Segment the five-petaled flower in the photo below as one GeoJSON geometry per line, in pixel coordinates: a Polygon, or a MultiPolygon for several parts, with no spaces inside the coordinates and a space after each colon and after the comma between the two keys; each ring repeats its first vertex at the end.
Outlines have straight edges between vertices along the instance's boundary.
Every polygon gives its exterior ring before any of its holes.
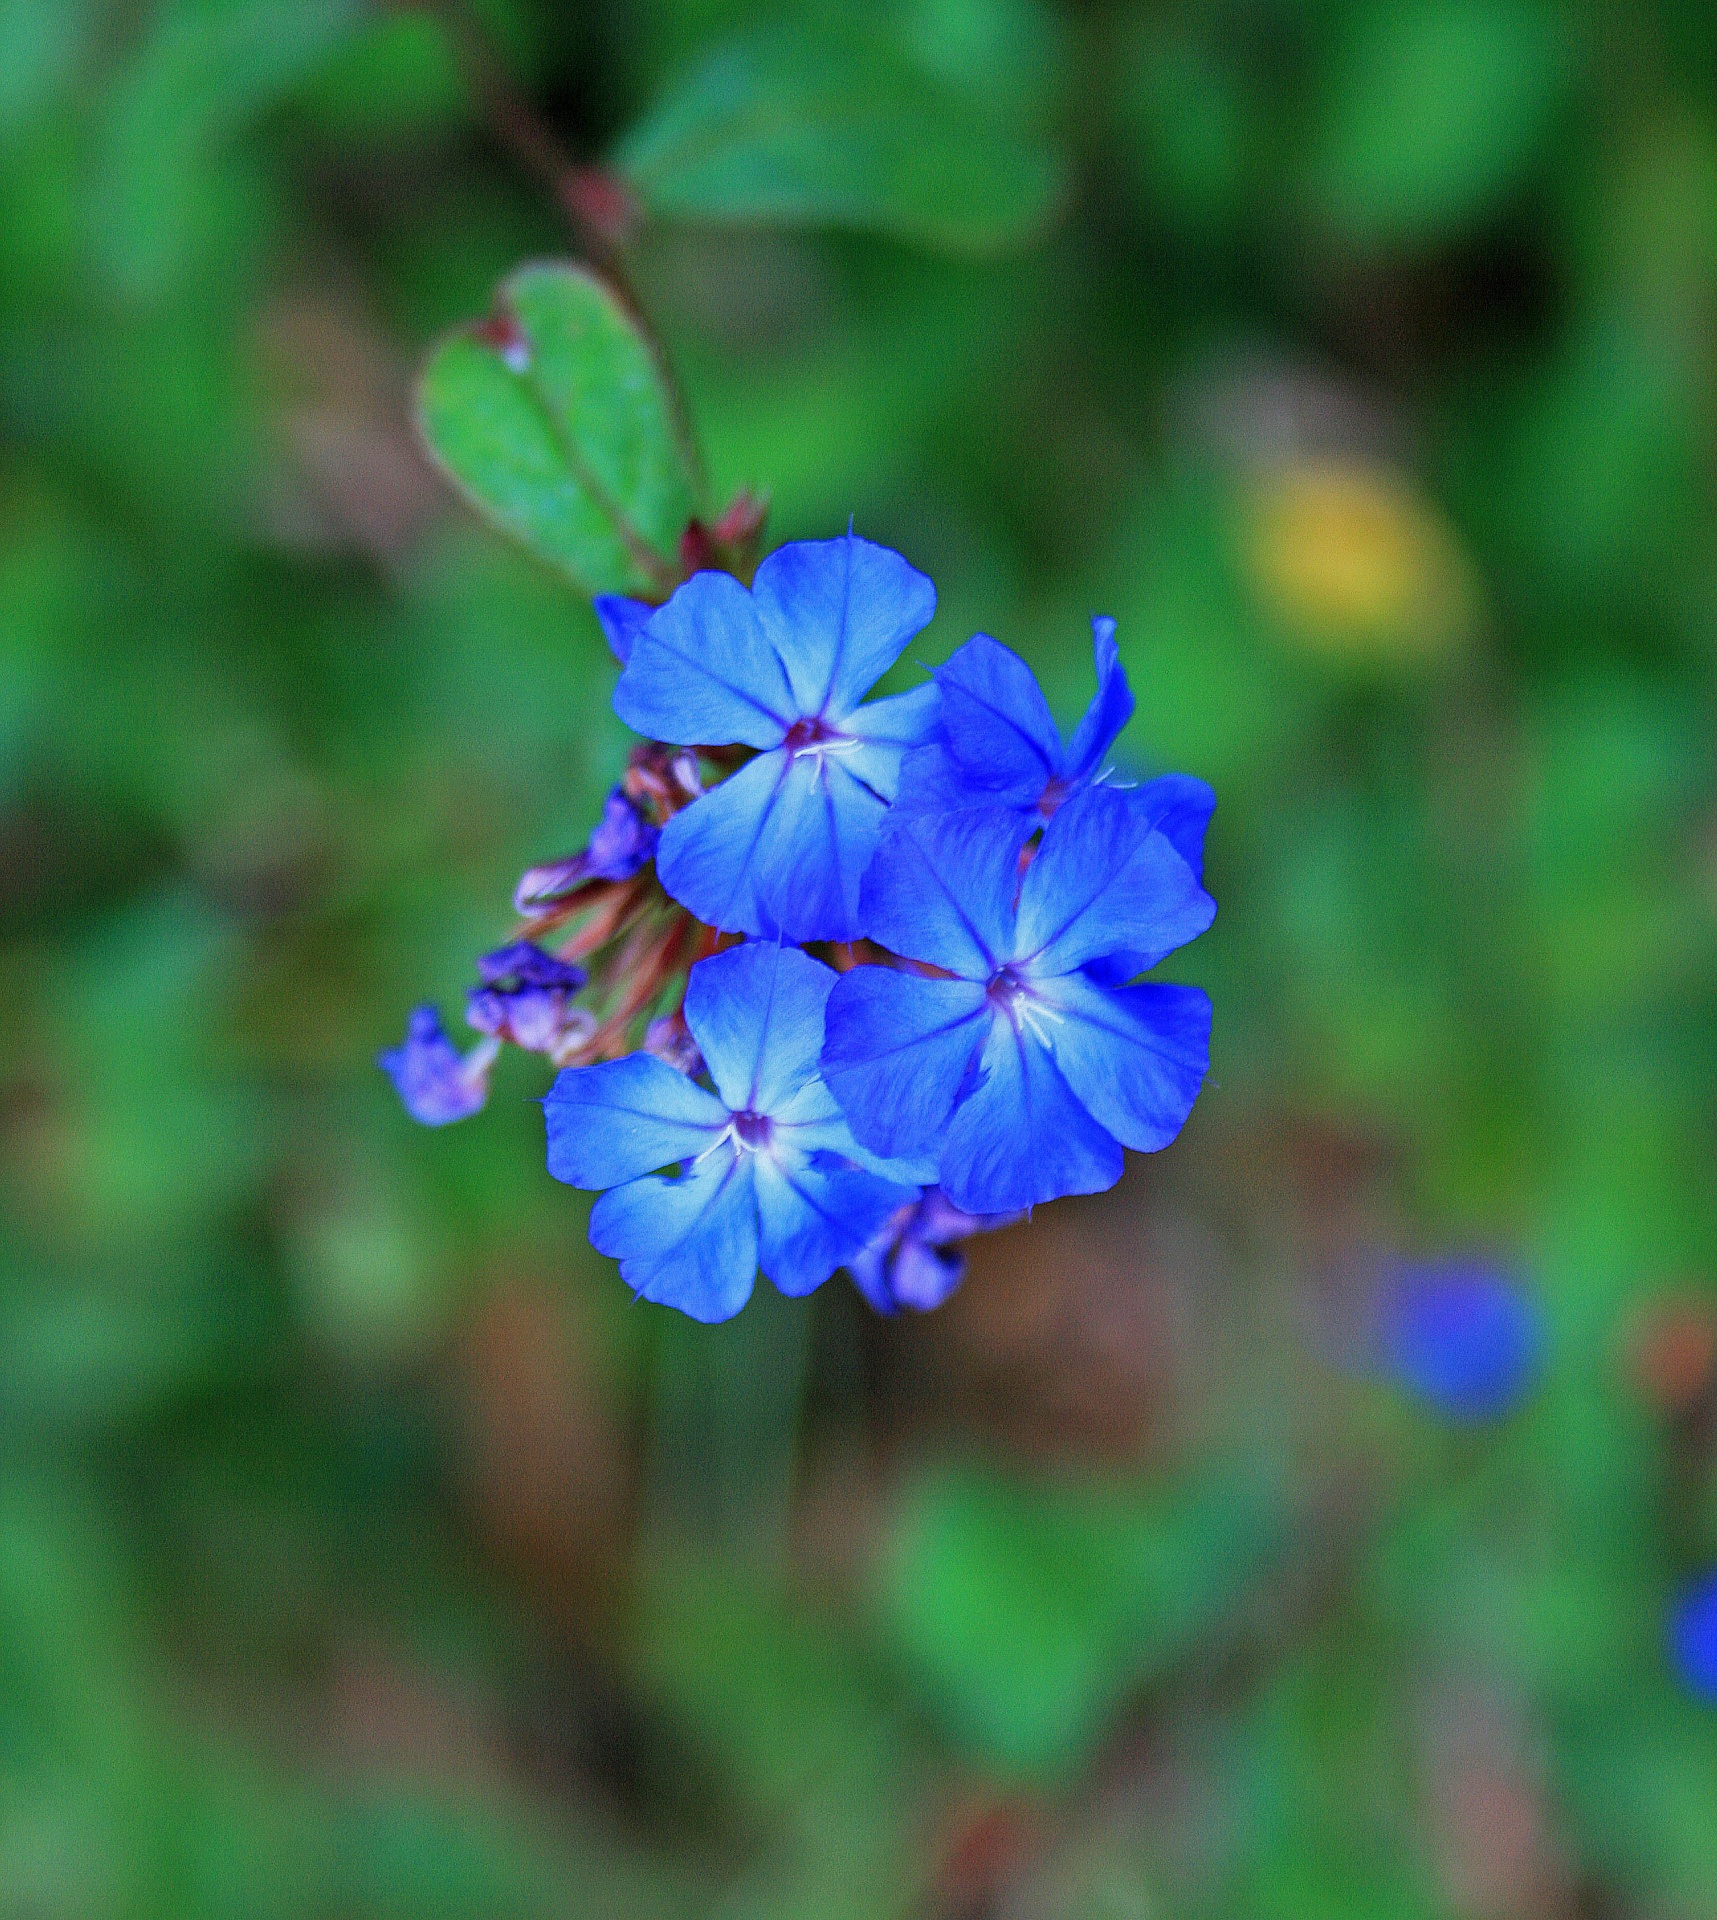
{"type": "Polygon", "coordinates": [[[939,699],[934,683],[863,705],[864,697],[935,611],[933,584],[898,554],[849,534],[839,539],[785,544],[761,563],[750,592],[723,572],[697,573],[630,635],[630,652],[613,699],[619,718],[644,735],[684,745],[735,745],[757,749],[755,756],[665,823],[657,850],[657,872],[667,893],[712,928],[797,940],[851,940],[864,932],[860,888],[888,807],[895,797],[902,754],[929,739],[939,699]]]}
{"type": "Polygon", "coordinates": [[[878,1153],[907,1156],[939,1152],[939,1182],[955,1205],[973,1214],[1014,1211],[1065,1195],[1105,1190],[1121,1176],[1124,1148],[1159,1150],[1179,1133],[1207,1071],[1210,1005],[1202,990],[1163,983],[1110,988],[1086,969],[1121,952],[1138,957],[1140,971],[1205,930],[1215,906],[1169,840],[1119,794],[1093,785],[1056,812],[1021,877],[1017,826],[1009,813],[981,811],[893,819],[865,881],[866,914],[876,938],[898,954],[941,970],[940,979],[876,966],[844,974],[830,1001],[822,1068],[859,1140],[878,1153]]]}
{"type": "Polygon", "coordinates": [[[808,1294],[861,1250],[891,1213],[916,1198],[922,1168],[874,1156],[857,1142],[817,1069],[833,971],[795,948],[751,942],[701,961],[690,971],[684,1020],[707,1065],[713,1092],[649,1053],[560,1073],[545,1100],[549,1172],[569,1184],[604,1192],[592,1211],[589,1236],[598,1250],[619,1259],[622,1276],[640,1297],[670,1304],[702,1322],[724,1321],[745,1305],[759,1268],[786,1295],[808,1294]],[[681,1170],[672,1178],[656,1170],[675,1165],[681,1170]]]}

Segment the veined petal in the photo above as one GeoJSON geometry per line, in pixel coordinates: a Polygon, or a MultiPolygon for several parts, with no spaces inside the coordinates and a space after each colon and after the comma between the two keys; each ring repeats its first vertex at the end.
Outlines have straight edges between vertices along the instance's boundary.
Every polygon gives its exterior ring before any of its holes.
{"type": "Polygon", "coordinates": [[[849,753],[825,754],[813,750],[792,755],[757,847],[755,889],[766,927],[792,940],[857,938],[862,932],[861,882],[875,852],[886,810],[886,802],[850,769],[866,750],[849,753]]]}
{"type": "Polygon", "coordinates": [[[710,571],[694,575],[634,633],[631,655],[616,686],[613,703],[617,717],[644,737],[691,745],[739,743],[766,750],[777,745],[798,713],[784,667],[767,637],[748,593],[728,574],[710,571]]]}
{"type": "Polygon", "coordinates": [[[773,930],[757,892],[761,847],[791,762],[787,751],[780,749],[759,754],[667,821],[656,847],[657,874],[666,892],[698,918],[718,930],[757,934],[773,930]]]}
{"type": "Polygon", "coordinates": [[[979,1085],[958,1107],[949,1126],[941,1162],[941,1186],[955,1205],[971,1213],[1012,1212],[1067,1195],[1105,1191],[1119,1179],[1125,1160],[1120,1146],[1074,1095],[1046,1049],[1028,1032],[999,1017],[983,1050],[979,1085]]]}
{"type": "Polygon", "coordinates": [[[1125,673],[1120,664],[1113,617],[1094,616],[1092,623],[1097,690],[1068,747],[1063,777],[1070,783],[1084,779],[1097,772],[1110,746],[1130,719],[1136,705],[1125,673]]]}
{"type": "Polygon", "coordinates": [[[1018,854],[1029,829],[1021,815],[991,808],[946,815],[890,816],[863,884],[861,914],[869,934],[894,952],[942,967],[969,980],[987,980],[1014,950],[1013,905],[1018,886],[1018,854]]]}
{"type": "Polygon", "coordinates": [[[862,705],[842,719],[841,732],[862,742],[861,747],[842,756],[846,768],[889,803],[897,797],[903,756],[933,738],[937,725],[941,694],[933,681],[906,692],[862,705]]]}
{"type": "Polygon", "coordinates": [[[1063,754],[1060,735],[1034,674],[1020,657],[988,635],[978,634],[958,649],[934,674],[941,693],[941,727],[950,753],[967,778],[993,793],[1005,804],[1034,804],[1051,778],[1061,772],[1063,754]]]}
{"type": "Polygon", "coordinates": [[[569,1185],[594,1190],[609,1188],[706,1151],[728,1123],[728,1109],[712,1094],[658,1059],[638,1052],[617,1061],[561,1070],[542,1102],[547,1130],[547,1164],[550,1174],[569,1185]]]}
{"type": "Polygon", "coordinates": [[[613,1188],[596,1202],[590,1220],[590,1242],[600,1252],[619,1260],[621,1277],[639,1297],[673,1307],[706,1324],[732,1318],[751,1295],[758,1263],[758,1225],[751,1157],[726,1142],[676,1180],[652,1175],[613,1188]]]}
{"type": "Polygon", "coordinates": [[[767,1116],[788,1102],[817,1072],[824,1031],[824,1008],[837,977],[831,969],[795,948],[756,940],[700,961],[690,972],[684,1005],[685,1020],[701,1051],[723,1102],[733,1111],[750,1110],[767,1116]]]}
{"type": "Polygon", "coordinates": [[[936,1179],[937,1154],[933,1151],[913,1157],[890,1157],[873,1152],[854,1137],[846,1117],[827,1082],[820,1076],[808,1081],[793,1098],[771,1115],[786,1151],[802,1155],[818,1152],[838,1155],[883,1178],[919,1187],[936,1179]]]}
{"type": "Polygon", "coordinates": [[[859,1251],[894,1210],[916,1198],[917,1188],[890,1182],[868,1171],[827,1165],[810,1160],[783,1163],[767,1154],[758,1154],[755,1175],[759,1228],[759,1260],[763,1271],[782,1293],[795,1296],[810,1292],[859,1251]]]}
{"type": "Polygon", "coordinates": [[[790,678],[799,714],[837,722],[853,709],[933,615],[936,597],[933,583],[892,550],[849,534],[827,541],[788,543],[767,557],[757,569],[753,589],[756,612],[790,678]]]}
{"type": "Polygon", "coordinates": [[[930,980],[882,967],[858,967],[838,979],[828,1002],[822,1070],[858,1141],[880,1155],[912,1159],[933,1153],[992,1016],[981,984],[930,980]]]}
{"type": "Polygon", "coordinates": [[[1055,814],[1022,881],[1014,958],[1035,976],[1067,973],[1089,961],[1122,951],[1168,952],[1200,934],[1214,918],[1215,906],[1166,837],[1135,813],[1124,794],[1100,786],[1084,789],[1055,814]]]}
{"type": "Polygon", "coordinates": [[[1061,1016],[1047,1030],[1050,1049],[1063,1078],[1089,1113],[1124,1145],[1140,1151],[1156,1151],[1170,1143],[1182,1128],[1208,1071],[1211,1003],[1202,989],[1155,983],[1115,990],[1097,986],[1078,973],[1043,982],[1037,991],[1061,1016]]]}
{"type": "MultiPolygon", "coordinates": [[[[1131,806],[1168,839],[1202,883],[1205,833],[1217,800],[1208,783],[1189,775],[1167,774],[1139,788],[1120,790],[1131,806]]],[[[1105,986],[1120,986],[1156,965],[1173,948],[1123,950],[1087,963],[1084,970],[1090,978],[1105,986]]]]}

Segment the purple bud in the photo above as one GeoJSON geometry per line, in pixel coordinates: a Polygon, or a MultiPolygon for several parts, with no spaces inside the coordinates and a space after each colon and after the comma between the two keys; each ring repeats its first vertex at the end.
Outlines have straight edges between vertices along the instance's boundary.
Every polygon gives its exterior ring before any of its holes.
{"type": "Polygon", "coordinates": [[[654,854],[658,831],[644,818],[622,787],[616,786],[605,799],[603,814],[586,847],[574,855],[526,871],[514,894],[514,910],[526,915],[570,894],[588,880],[629,880],[654,854]]]}
{"type": "Polygon", "coordinates": [[[603,595],[594,598],[593,607],[611,651],[622,667],[628,663],[637,633],[657,609],[647,603],[619,595],[603,595]]]}
{"type": "Polygon", "coordinates": [[[971,1215],[954,1206],[939,1188],[928,1188],[918,1200],[896,1210],[868,1245],[847,1266],[862,1295],[880,1314],[893,1314],[903,1307],[925,1312],[942,1304],[957,1287],[965,1274],[965,1256],[950,1250],[950,1243],[1014,1223],[1020,1214],[971,1215]]]}
{"type": "Polygon", "coordinates": [[[492,1037],[481,1042],[462,1058],[445,1032],[436,1008],[423,1004],[412,1011],[403,1045],[377,1054],[377,1065],[390,1077],[409,1115],[423,1125],[442,1126],[480,1112],[487,1099],[489,1075],[500,1044],[492,1037]]]}
{"type": "Polygon", "coordinates": [[[583,969],[549,954],[532,942],[516,941],[482,956],[478,962],[479,978],[486,987],[503,986],[511,979],[518,988],[557,988],[574,993],[584,985],[587,977],[583,969]]]}
{"type": "Polygon", "coordinates": [[[681,1015],[677,1013],[652,1020],[647,1027],[642,1049],[689,1077],[703,1071],[705,1062],[681,1015]]]}

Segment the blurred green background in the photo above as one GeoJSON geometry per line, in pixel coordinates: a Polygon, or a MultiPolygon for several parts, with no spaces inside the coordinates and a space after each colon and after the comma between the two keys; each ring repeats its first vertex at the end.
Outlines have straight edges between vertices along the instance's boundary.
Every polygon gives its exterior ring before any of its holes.
{"type": "Polygon", "coordinates": [[[647,211],[625,259],[680,368],[719,504],[743,484],[772,489],[771,540],[860,528],[935,576],[941,611],[913,658],[936,661],[980,627],[1028,655],[1065,719],[1089,696],[1089,613],[1112,612],[1140,704],[1124,753],[1213,781],[1215,928],[1176,963],[1216,999],[1213,1076],[1182,1139],[1117,1189],[976,1245],[966,1288],[938,1315],[876,1321],[844,1280],[708,1331],[631,1301],[541,1161],[542,1061],[510,1056],[486,1115],[439,1134],[413,1127],[371,1061],[422,996],[453,1010],[524,866],[578,844],[624,759],[608,654],[582,598],[477,525],[413,446],[408,395],[424,351],[520,260],[569,250],[555,197],[516,162],[459,62],[460,16],[335,0],[0,0],[0,1917],[928,1920],[1717,1916],[1717,1708],[1684,1690],[1664,1652],[1672,1594],[1717,1559],[1717,796],[1711,755],[1717,605],[1717,13],[1703,0],[1550,6],[1527,0],[876,0],[861,20],[719,0],[472,0],[499,69],[578,161],[614,158],[647,211]],[[1506,1420],[1456,1427],[1357,1363],[1380,1261],[1451,1251],[1504,1260],[1543,1309],[1544,1367],[1506,1420]]]}

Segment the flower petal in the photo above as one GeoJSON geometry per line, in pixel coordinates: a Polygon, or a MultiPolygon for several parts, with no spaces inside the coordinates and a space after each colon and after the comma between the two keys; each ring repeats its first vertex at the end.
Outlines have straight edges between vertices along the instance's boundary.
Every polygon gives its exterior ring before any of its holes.
{"type": "Polygon", "coordinates": [[[676,1180],[651,1175],[613,1188],[599,1199],[590,1214],[590,1241],[597,1250],[619,1260],[621,1276],[639,1298],[670,1306],[709,1324],[732,1318],[750,1297],[757,1269],[758,1229],[751,1156],[727,1143],[676,1180]]]}
{"type": "Polygon", "coordinates": [[[941,693],[942,728],[949,752],[968,781],[994,794],[1004,804],[1034,804],[1051,778],[1060,773],[1063,759],[1061,737],[1034,674],[1020,657],[988,635],[978,634],[958,649],[934,674],[941,693]]]}
{"type": "Polygon", "coordinates": [[[1067,751],[1064,778],[1070,783],[1083,780],[1097,772],[1110,747],[1132,716],[1135,704],[1125,672],[1120,665],[1113,618],[1095,615],[1092,622],[1097,692],[1083,716],[1067,751]]]}
{"type": "Polygon", "coordinates": [[[1201,883],[1203,879],[1205,834],[1216,805],[1216,794],[1207,782],[1190,775],[1168,773],[1131,792],[1131,803],[1151,818],[1153,824],[1166,836],[1201,883]]]}
{"type": "Polygon", "coordinates": [[[1054,815],[1021,884],[1015,958],[1037,976],[1067,973],[1089,961],[1122,951],[1145,951],[1159,957],[1200,934],[1214,918],[1215,906],[1166,837],[1133,810],[1125,794],[1106,788],[1085,788],[1054,815]]]}
{"type": "Polygon", "coordinates": [[[755,1174],[759,1227],[760,1267],[783,1294],[797,1296],[810,1292],[859,1251],[895,1210],[916,1198],[917,1188],[893,1183],[860,1169],[825,1165],[812,1160],[786,1164],[767,1154],[758,1154],[755,1174]]]}
{"type": "Polygon", "coordinates": [[[1202,989],[1156,983],[1110,991],[1075,973],[1044,984],[1040,991],[1062,1016],[1050,1031],[1050,1049],[1063,1078],[1090,1114],[1127,1147],[1154,1152],[1172,1142],[1183,1126],[1208,1071],[1211,1003],[1202,989]]]}
{"type": "Polygon", "coordinates": [[[863,885],[860,915],[870,935],[896,953],[945,968],[966,979],[987,981],[1014,949],[1013,904],[1018,886],[1018,853],[1029,829],[1022,816],[994,808],[944,815],[890,815],[863,885]]]}
{"type": "Polygon", "coordinates": [[[980,1084],[957,1108],[947,1134],[941,1165],[941,1185],[955,1205],[970,1213],[1011,1212],[1067,1195],[1105,1191],[1119,1179],[1125,1161],[1120,1145],[1076,1098],[1045,1048],[1006,1019],[997,1019],[982,1054],[980,1084]]]}
{"type": "Polygon", "coordinates": [[[728,1111],[721,1101],[664,1062],[644,1053],[635,1053],[617,1061],[561,1070],[543,1101],[548,1143],[546,1164],[553,1178],[589,1190],[609,1188],[706,1151],[728,1123],[728,1111]]]}
{"type": "Polygon", "coordinates": [[[637,634],[656,610],[650,603],[615,594],[597,596],[593,601],[593,608],[611,652],[622,667],[628,663],[637,634]]]}
{"type": "Polygon", "coordinates": [[[787,1151],[806,1155],[817,1152],[837,1155],[883,1178],[918,1187],[936,1179],[936,1152],[903,1158],[876,1154],[853,1137],[849,1122],[826,1081],[820,1076],[807,1082],[793,1098],[771,1115],[787,1151]]]}
{"type": "Polygon", "coordinates": [[[839,978],[828,1002],[822,1071],[858,1141],[880,1155],[910,1158],[934,1153],[991,1016],[981,985],[962,981],[935,981],[881,967],[858,967],[839,978]]]}
{"type": "Polygon", "coordinates": [[[838,721],[851,711],[933,616],[936,598],[933,583],[893,551],[851,534],[827,541],[788,543],[767,557],[757,569],[753,590],[756,613],[787,670],[800,714],[838,721]]]}
{"type": "Polygon", "coordinates": [[[871,788],[885,801],[892,802],[898,793],[903,756],[930,740],[936,730],[941,698],[934,681],[906,692],[862,705],[843,719],[840,731],[863,742],[859,750],[842,755],[842,765],[871,788]]]}
{"type": "Polygon", "coordinates": [[[758,940],[702,960],[691,970],[684,1005],[685,1020],[700,1048],[723,1101],[731,1110],[773,1114],[816,1076],[823,1041],[825,1005],[837,977],[831,969],[797,949],[758,940]]]}
{"type": "Polygon", "coordinates": [[[688,745],[740,743],[763,749],[778,745],[797,712],[785,670],[758,618],[750,596],[730,575],[711,571],[694,574],[636,633],[629,659],[615,689],[613,704],[618,718],[643,736],[688,745]]]}
{"type": "Polygon", "coordinates": [[[668,820],[656,847],[657,875],[668,894],[705,923],[720,930],[756,934],[774,930],[758,895],[759,851],[791,762],[785,750],[761,753],[668,820]]]}
{"type": "Polygon", "coordinates": [[[758,842],[756,891],[766,925],[791,940],[855,939],[863,932],[860,885],[876,851],[887,803],[849,769],[857,754],[836,756],[808,752],[792,756],[765,831],[758,842]]]}

